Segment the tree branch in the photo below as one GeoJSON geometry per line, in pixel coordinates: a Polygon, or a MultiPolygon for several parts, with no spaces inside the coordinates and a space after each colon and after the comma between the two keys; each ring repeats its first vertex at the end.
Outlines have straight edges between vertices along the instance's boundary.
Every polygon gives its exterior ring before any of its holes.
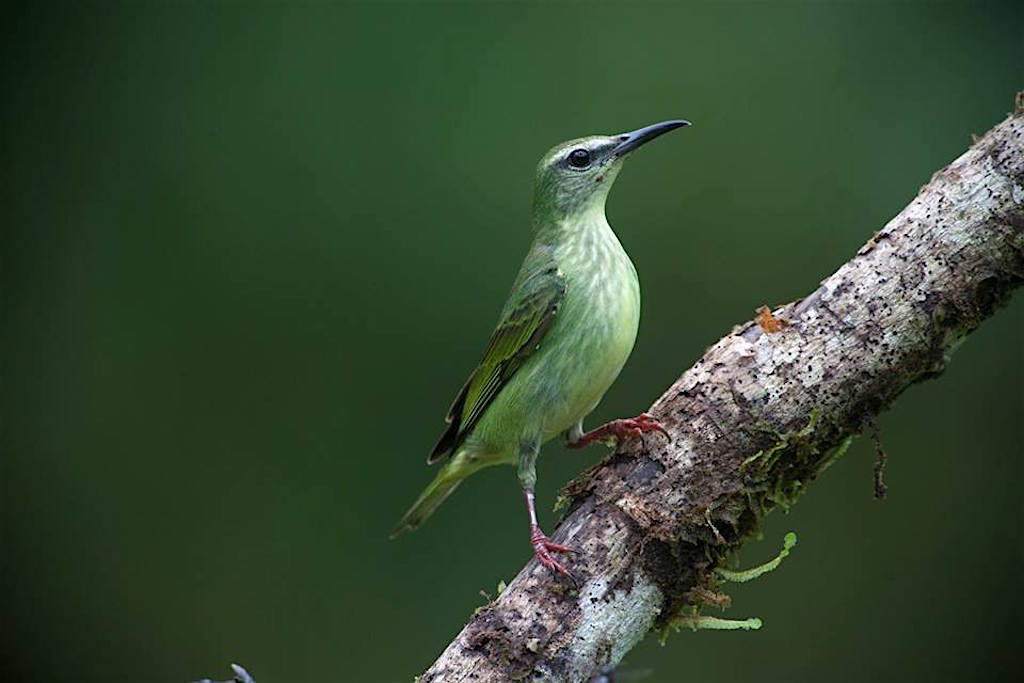
{"type": "Polygon", "coordinates": [[[1024,279],[1024,93],[1020,93],[1016,110],[922,188],[917,197],[812,294],[738,327],[712,347],[650,409],[673,436],[670,445],[657,438],[630,442],[567,488],[570,509],[552,538],[582,551],[571,564],[580,587],[577,592],[531,560],[494,603],[479,611],[421,679],[421,683],[536,681],[579,682],[618,660],[652,629],[665,626],[679,611],[714,596],[719,580],[714,570],[758,528],[763,516],[775,507],[791,505],[810,482],[834,461],[840,446],[873,422],[875,416],[912,383],[940,375],[955,347],[1002,304],[1024,279]]]}

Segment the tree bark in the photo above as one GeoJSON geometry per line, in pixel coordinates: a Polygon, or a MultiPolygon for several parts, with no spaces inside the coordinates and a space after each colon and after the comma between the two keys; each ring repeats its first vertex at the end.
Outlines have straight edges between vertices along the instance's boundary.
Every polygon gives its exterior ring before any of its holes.
{"type": "Polygon", "coordinates": [[[832,463],[848,438],[873,424],[875,416],[912,383],[940,375],[959,342],[1006,301],[1024,278],[1024,93],[1020,93],[1015,112],[973,144],[967,152],[933,177],[914,200],[810,295],[735,328],[680,377],[650,409],[671,435],[671,444],[656,435],[630,441],[567,488],[568,511],[552,538],[581,551],[570,559],[578,590],[531,560],[495,601],[478,612],[423,676],[420,683],[537,681],[584,682],[603,665],[616,663],[652,629],[661,627],[682,610],[712,600],[719,581],[714,571],[757,530],[764,515],[775,507],[791,505],[811,481],[832,463]]]}

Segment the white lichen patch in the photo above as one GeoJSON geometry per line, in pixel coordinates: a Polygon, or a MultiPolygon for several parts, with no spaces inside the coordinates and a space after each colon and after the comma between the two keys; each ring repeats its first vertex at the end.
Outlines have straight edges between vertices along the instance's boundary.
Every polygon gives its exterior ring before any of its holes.
{"type": "Polygon", "coordinates": [[[681,392],[687,392],[693,389],[697,386],[707,381],[710,377],[710,373],[704,369],[700,371],[693,371],[686,373],[680,382],[676,386],[681,392]]]}
{"type": "Polygon", "coordinates": [[[755,354],[758,371],[763,374],[771,374],[775,371],[777,347],[773,340],[767,335],[761,335],[754,344],[755,354]]]}
{"type": "Polygon", "coordinates": [[[824,376],[824,364],[820,358],[816,357],[812,357],[801,367],[800,376],[800,382],[804,388],[811,388],[819,384],[822,380],[824,376]]]}
{"type": "Polygon", "coordinates": [[[659,589],[644,578],[641,572],[635,572],[631,587],[612,590],[603,578],[591,581],[582,589],[578,599],[578,606],[582,616],[577,629],[567,650],[574,661],[574,667],[582,673],[581,681],[592,672],[592,663],[599,658],[602,650],[608,651],[611,665],[617,664],[628,651],[648,633],[660,612],[664,597],[659,589]]]}

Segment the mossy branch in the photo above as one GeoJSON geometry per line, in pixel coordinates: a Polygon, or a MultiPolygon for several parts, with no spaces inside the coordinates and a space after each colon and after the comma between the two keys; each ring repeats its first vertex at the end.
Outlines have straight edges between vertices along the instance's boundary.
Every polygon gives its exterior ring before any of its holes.
{"type": "MultiPolygon", "coordinates": [[[[748,576],[722,568],[748,537],[756,534],[767,511],[792,505],[809,484],[843,453],[853,435],[873,427],[875,417],[911,384],[939,375],[962,340],[1005,303],[1024,276],[1024,96],[1018,96],[1016,112],[976,141],[966,153],[935,175],[914,200],[809,296],[773,310],[763,310],[715,344],[650,409],[672,435],[671,443],[631,441],[566,489],[567,514],[552,538],[582,551],[571,560],[580,588],[574,589],[531,561],[491,604],[480,610],[421,678],[423,683],[535,681],[580,682],[618,660],[649,632],[671,626],[706,627],[745,624],[698,615],[701,604],[727,606],[729,597],[716,592],[722,579],[748,576]]],[[[882,493],[880,453],[875,490],[882,493]]]]}

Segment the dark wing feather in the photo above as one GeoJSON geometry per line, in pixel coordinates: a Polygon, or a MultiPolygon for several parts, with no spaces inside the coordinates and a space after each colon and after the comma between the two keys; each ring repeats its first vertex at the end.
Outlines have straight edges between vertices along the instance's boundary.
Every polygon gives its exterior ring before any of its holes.
{"type": "MultiPolygon", "coordinates": [[[[435,462],[445,455],[455,450],[524,361],[538,348],[544,335],[550,327],[566,292],[566,281],[560,270],[549,262],[529,275],[521,273],[500,321],[479,363],[452,403],[446,418],[449,425],[428,458],[428,463],[435,462]]],[[[533,264],[528,260],[524,267],[524,273],[533,264]]]]}

